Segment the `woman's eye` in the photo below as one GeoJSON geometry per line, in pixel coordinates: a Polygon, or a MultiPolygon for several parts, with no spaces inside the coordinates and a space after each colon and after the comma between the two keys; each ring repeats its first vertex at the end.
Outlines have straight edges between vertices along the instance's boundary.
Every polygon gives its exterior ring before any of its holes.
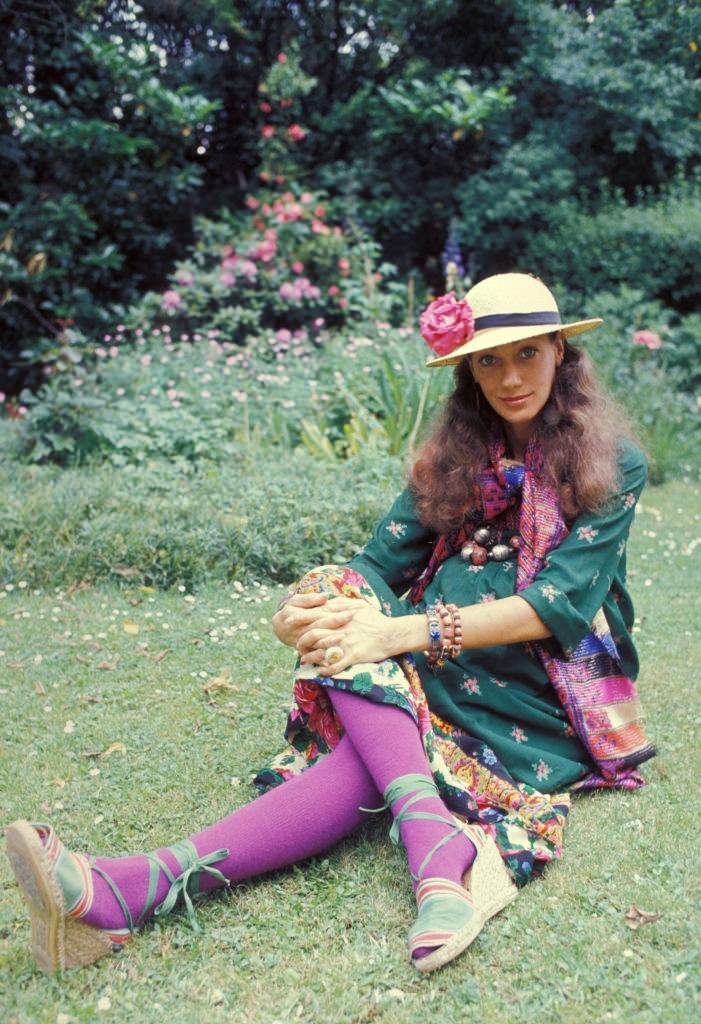
{"type": "Polygon", "coordinates": [[[531,359],[536,355],[538,350],[535,346],[528,346],[521,350],[520,354],[522,358],[527,359],[531,359]]]}
{"type": "Polygon", "coordinates": [[[478,358],[479,365],[485,367],[489,367],[493,365],[495,361],[495,357],[491,355],[484,355],[478,358]]]}

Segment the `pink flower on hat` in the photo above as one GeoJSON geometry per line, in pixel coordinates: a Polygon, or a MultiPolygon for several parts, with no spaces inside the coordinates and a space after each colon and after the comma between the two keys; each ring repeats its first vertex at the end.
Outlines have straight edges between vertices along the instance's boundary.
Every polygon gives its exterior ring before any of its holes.
{"type": "Polygon", "coordinates": [[[422,336],[432,350],[439,356],[448,355],[474,336],[474,319],[471,307],[465,300],[456,300],[453,291],[433,301],[420,316],[420,331],[422,336]]]}
{"type": "Polygon", "coordinates": [[[641,330],[634,332],[632,340],[634,344],[642,345],[646,347],[650,350],[658,350],[661,346],[661,340],[658,334],[649,330],[641,330]]]}

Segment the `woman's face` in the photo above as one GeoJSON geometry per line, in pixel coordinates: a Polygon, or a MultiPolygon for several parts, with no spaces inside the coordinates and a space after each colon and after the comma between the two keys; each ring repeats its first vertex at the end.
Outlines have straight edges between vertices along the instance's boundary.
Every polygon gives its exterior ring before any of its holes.
{"type": "Polygon", "coordinates": [[[561,363],[564,352],[564,345],[559,335],[553,342],[548,334],[489,349],[470,356],[470,363],[473,376],[488,403],[506,425],[511,426],[522,436],[531,429],[549,398],[557,366],[561,363]]]}

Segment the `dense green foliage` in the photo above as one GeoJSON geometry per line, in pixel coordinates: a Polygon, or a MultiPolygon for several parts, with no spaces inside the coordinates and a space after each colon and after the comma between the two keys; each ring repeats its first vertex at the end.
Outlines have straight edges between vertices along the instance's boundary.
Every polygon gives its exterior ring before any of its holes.
{"type": "Polygon", "coordinates": [[[605,0],[590,4],[535,0],[480,0],[467,6],[456,0],[385,0],[370,7],[350,0],[334,4],[274,4],[266,0],[196,0],[186,5],[160,0],[50,0],[39,8],[29,0],[8,0],[0,11],[0,153],[6,168],[0,196],[0,329],[3,334],[0,388],[13,392],[35,364],[60,356],[71,320],[87,335],[106,323],[113,303],[128,305],[146,288],[164,289],[167,273],[189,243],[197,214],[218,222],[221,208],[237,210],[258,187],[257,174],[285,177],[296,192],[325,192],[335,222],[367,230],[401,272],[418,271],[431,288],[442,287],[441,255],[449,234],[462,244],[468,278],[519,265],[585,294],[627,283],[685,313],[697,303],[700,241],[698,167],[700,140],[698,65],[701,7],[686,0],[605,0]]]}

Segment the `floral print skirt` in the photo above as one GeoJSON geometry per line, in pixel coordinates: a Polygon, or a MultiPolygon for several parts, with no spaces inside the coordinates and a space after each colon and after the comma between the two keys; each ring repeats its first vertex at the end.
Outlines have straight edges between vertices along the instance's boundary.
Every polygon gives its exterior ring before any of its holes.
{"type": "MultiPolygon", "coordinates": [[[[395,705],[411,715],[420,732],[430,768],[444,803],[459,818],[478,824],[493,837],[516,882],[521,885],[540,872],[547,862],[561,856],[564,825],[570,804],[569,793],[544,794],[526,784],[516,782],[488,745],[438,717],[428,706],[414,659],[408,654],[381,662],[353,665],[340,677],[310,676],[310,666],[297,665],[293,688],[293,702],[284,736],[289,745],[256,775],[254,783],[262,791],[283,782],[305,770],[337,746],[344,729],[334,712],[325,689],[329,687],[350,691],[375,702],[395,705]]],[[[312,570],[298,583],[295,592],[321,592],[363,600],[381,610],[380,600],[364,577],[348,567],[325,565],[312,570]]]]}

